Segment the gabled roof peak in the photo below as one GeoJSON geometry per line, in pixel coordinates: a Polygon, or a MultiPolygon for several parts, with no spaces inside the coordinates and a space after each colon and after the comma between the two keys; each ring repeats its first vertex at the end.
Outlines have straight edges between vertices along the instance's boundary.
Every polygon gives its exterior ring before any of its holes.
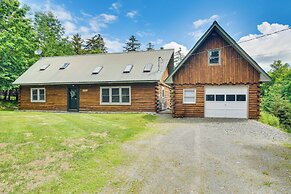
{"type": "Polygon", "coordinates": [[[238,44],[230,35],[225,32],[223,28],[219,25],[217,21],[214,21],[210,27],[209,28],[196,43],[194,46],[183,59],[177,66],[174,70],[168,77],[166,80],[166,83],[170,83],[172,82],[172,78],[173,76],[185,62],[198,48],[211,33],[214,30],[225,40],[245,59],[260,73],[260,81],[264,82],[265,81],[270,81],[271,79],[269,75],[249,56],[238,44]]]}

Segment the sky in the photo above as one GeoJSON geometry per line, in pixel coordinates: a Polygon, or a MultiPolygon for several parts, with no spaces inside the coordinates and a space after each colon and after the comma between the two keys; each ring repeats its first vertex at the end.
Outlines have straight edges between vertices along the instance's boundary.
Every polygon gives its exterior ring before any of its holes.
{"type": "MultiPolygon", "coordinates": [[[[155,50],[161,47],[179,49],[185,54],[192,48],[197,41],[215,20],[238,42],[291,27],[291,0],[278,0],[274,1],[262,0],[246,0],[242,1],[224,0],[217,1],[201,0],[181,0],[177,1],[163,0],[51,0],[20,0],[22,5],[27,5],[31,7],[31,15],[37,11],[52,11],[55,15],[62,23],[69,38],[76,33],[81,34],[84,39],[91,37],[96,34],[100,33],[104,38],[109,52],[121,52],[125,43],[131,35],[135,35],[142,44],[144,50],[150,41],[154,44],[155,50]]],[[[291,29],[283,32],[268,36],[244,43],[239,45],[262,66],[265,70],[269,70],[269,66],[273,61],[278,59],[291,64],[291,29]]]]}

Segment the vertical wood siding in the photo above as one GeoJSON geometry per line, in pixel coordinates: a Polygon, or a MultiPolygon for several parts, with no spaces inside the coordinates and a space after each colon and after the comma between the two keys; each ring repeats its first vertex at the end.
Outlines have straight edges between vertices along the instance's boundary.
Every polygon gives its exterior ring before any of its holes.
{"type": "Polygon", "coordinates": [[[173,78],[174,84],[241,84],[258,83],[260,78],[258,71],[247,62],[240,54],[236,52],[234,48],[227,43],[223,38],[217,34],[214,36],[210,35],[200,47],[185,63],[175,74],[173,78]],[[214,49],[221,47],[221,65],[208,65],[208,50],[214,49]]]}

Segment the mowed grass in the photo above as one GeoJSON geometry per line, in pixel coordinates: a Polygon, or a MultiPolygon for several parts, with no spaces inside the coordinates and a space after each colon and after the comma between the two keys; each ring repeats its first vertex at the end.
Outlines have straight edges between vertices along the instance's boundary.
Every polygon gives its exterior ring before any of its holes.
{"type": "Polygon", "coordinates": [[[88,193],[97,192],[111,180],[114,168],[123,163],[129,162],[128,156],[122,152],[121,145],[123,142],[137,138],[150,131],[155,131],[147,126],[154,121],[156,117],[152,115],[140,114],[81,114],[59,113],[27,112],[0,111],[0,193],[23,192],[33,193],[37,192],[52,193],[70,193],[74,192],[88,193]]]}

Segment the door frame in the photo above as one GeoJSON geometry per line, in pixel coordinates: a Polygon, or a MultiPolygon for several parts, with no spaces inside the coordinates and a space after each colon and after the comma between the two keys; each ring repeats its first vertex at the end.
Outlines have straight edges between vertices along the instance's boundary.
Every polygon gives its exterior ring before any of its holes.
{"type": "Polygon", "coordinates": [[[68,85],[67,88],[67,111],[70,112],[79,112],[79,108],[80,94],[80,89],[78,85],[68,85]],[[77,90],[77,109],[70,109],[70,96],[69,92],[71,88],[76,88],[77,90]]]}

